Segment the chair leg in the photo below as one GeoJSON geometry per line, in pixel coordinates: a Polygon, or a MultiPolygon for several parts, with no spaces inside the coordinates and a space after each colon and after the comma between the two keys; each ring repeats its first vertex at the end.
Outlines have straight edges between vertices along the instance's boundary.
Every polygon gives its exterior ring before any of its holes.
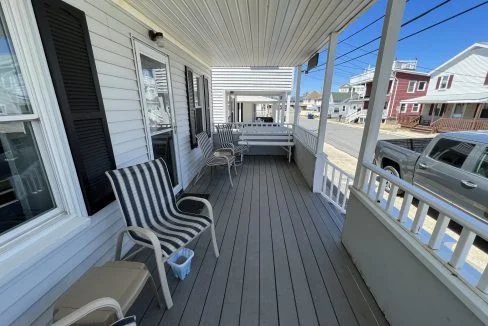
{"type": "Polygon", "coordinates": [[[228,170],[229,178],[231,186],[232,188],[233,186],[233,184],[231,174],[231,165],[232,164],[228,163],[228,170]]]}
{"type": "Polygon", "coordinates": [[[168,285],[165,268],[164,267],[164,262],[160,256],[159,258],[156,254],[156,261],[162,289],[163,295],[166,303],[167,309],[170,309],[173,305],[173,303],[170,290],[168,285]]]}
{"type": "Polygon", "coordinates": [[[214,251],[216,258],[220,257],[219,256],[219,250],[216,239],[214,223],[212,222],[211,226],[211,230],[212,240],[214,251]]]}
{"type": "Polygon", "coordinates": [[[237,176],[237,172],[236,165],[234,162],[233,167],[234,165],[234,171],[236,176],[237,176]]]}
{"type": "Polygon", "coordinates": [[[151,284],[153,288],[154,293],[157,299],[159,307],[162,308],[163,308],[162,302],[158,292],[158,289],[153,277],[151,276],[153,275],[149,274],[149,277],[151,284]]]}

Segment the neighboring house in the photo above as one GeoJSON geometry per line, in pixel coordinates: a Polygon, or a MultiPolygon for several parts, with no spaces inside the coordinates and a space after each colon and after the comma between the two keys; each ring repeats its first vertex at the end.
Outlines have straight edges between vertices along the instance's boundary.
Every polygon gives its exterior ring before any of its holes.
{"type": "Polygon", "coordinates": [[[300,106],[302,110],[320,111],[321,106],[322,102],[322,93],[317,91],[311,91],[313,92],[308,92],[303,95],[300,101],[300,106]]]}
{"type": "Polygon", "coordinates": [[[331,94],[329,104],[329,108],[328,112],[329,116],[334,118],[341,117],[345,117],[349,112],[349,105],[347,105],[348,100],[352,97],[350,93],[342,92],[338,91],[340,92],[331,92],[331,94]]]}
{"type": "Polygon", "coordinates": [[[417,104],[423,105],[422,118],[414,122],[421,124],[426,131],[433,130],[443,131],[452,130],[488,129],[488,42],[480,42],[472,45],[430,72],[431,79],[425,96],[402,101],[402,106],[411,106],[417,104]]]}
{"type": "MultiPolygon", "coordinates": [[[[417,63],[415,60],[398,60],[393,63],[391,76],[384,108],[384,117],[388,119],[395,119],[402,115],[420,115],[421,109],[420,105],[416,105],[413,103],[409,105],[403,105],[400,103],[404,100],[421,96],[426,94],[429,81],[429,75],[415,70],[417,63]]],[[[357,100],[357,108],[363,110],[367,110],[369,106],[370,95],[372,88],[372,84],[375,68],[369,68],[363,73],[352,77],[350,81],[350,87],[356,87],[363,84],[364,91],[357,100]]]]}
{"type": "MultiPolygon", "coordinates": [[[[234,122],[240,122],[244,116],[240,113],[242,105],[248,107],[247,112],[251,110],[251,101],[246,104],[240,104],[235,100],[235,96],[262,96],[266,98],[272,98],[281,101],[284,107],[292,90],[294,67],[212,67],[212,92],[213,118],[215,123],[234,122]]],[[[266,99],[262,102],[252,102],[254,104],[264,104],[268,102],[266,99]]],[[[275,115],[272,114],[275,121],[278,117],[274,109],[275,115]]],[[[250,112],[248,116],[253,116],[250,112]]]]}

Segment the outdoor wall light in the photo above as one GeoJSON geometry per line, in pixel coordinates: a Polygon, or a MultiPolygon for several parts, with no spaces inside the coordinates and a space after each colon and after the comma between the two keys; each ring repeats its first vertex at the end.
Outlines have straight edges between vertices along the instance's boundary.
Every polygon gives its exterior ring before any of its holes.
{"type": "Polygon", "coordinates": [[[149,30],[148,34],[151,40],[155,42],[158,46],[159,47],[164,47],[164,37],[162,32],[157,32],[153,30],[149,30]]]}

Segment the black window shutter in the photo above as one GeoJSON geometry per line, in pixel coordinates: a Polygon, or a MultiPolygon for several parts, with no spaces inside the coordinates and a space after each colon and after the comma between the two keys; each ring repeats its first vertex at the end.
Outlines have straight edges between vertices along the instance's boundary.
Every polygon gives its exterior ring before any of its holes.
{"type": "Polygon", "coordinates": [[[114,200],[113,194],[108,180],[103,173],[116,167],[108,128],[94,59],[85,16],[83,12],[59,0],[32,0],[33,6],[45,53],[61,112],[71,151],[88,213],[92,215],[114,200]]]}
{"type": "Polygon", "coordinates": [[[211,136],[212,130],[211,122],[210,103],[209,83],[208,78],[204,76],[204,101],[205,109],[206,125],[206,129],[208,136],[211,136]]]}
{"type": "Polygon", "coordinates": [[[186,84],[187,97],[188,111],[189,120],[190,140],[190,145],[192,149],[196,148],[198,146],[196,136],[196,115],[194,95],[193,72],[191,68],[185,66],[186,84]]]}

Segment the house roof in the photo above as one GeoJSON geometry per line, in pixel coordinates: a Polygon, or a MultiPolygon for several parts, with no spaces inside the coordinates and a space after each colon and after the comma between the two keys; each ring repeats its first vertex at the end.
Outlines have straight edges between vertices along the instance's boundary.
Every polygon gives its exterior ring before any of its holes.
{"type": "Polygon", "coordinates": [[[322,98],[322,93],[321,93],[317,91],[314,91],[307,93],[303,96],[302,95],[302,100],[321,100],[322,98]]]}
{"type": "Polygon", "coordinates": [[[333,103],[340,103],[350,98],[351,96],[351,94],[350,93],[340,92],[331,92],[331,96],[333,101],[333,103]]]}
{"type": "Polygon", "coordinates": [[[488,103],[488,92],[481,93],[477,93],[449,94],[442,94],[428,95],[424,96],[401,101],[401,103],[488,103]]]}
{"type": "Polygon", "coordinates": [[[442,64],[434,69],[428,74],[431,75],[435,73],[443,68],[455,60],[461,57],[473,49],[479,47],[484,48],[488,48],[488,42],[477,42],[467,48],[442,64]]]}
{"type": "Polygon", "coordinates": [[[169,47],[175,44],[209,66],[295,66],[306,62],[326,45],[332,32],[340,32],[373,4],[375,0],[308,1],[276,0],[234,1],[196,0],[151,0],[114,0],[114,3],[150,28],[163,33],[169,47]]]}

